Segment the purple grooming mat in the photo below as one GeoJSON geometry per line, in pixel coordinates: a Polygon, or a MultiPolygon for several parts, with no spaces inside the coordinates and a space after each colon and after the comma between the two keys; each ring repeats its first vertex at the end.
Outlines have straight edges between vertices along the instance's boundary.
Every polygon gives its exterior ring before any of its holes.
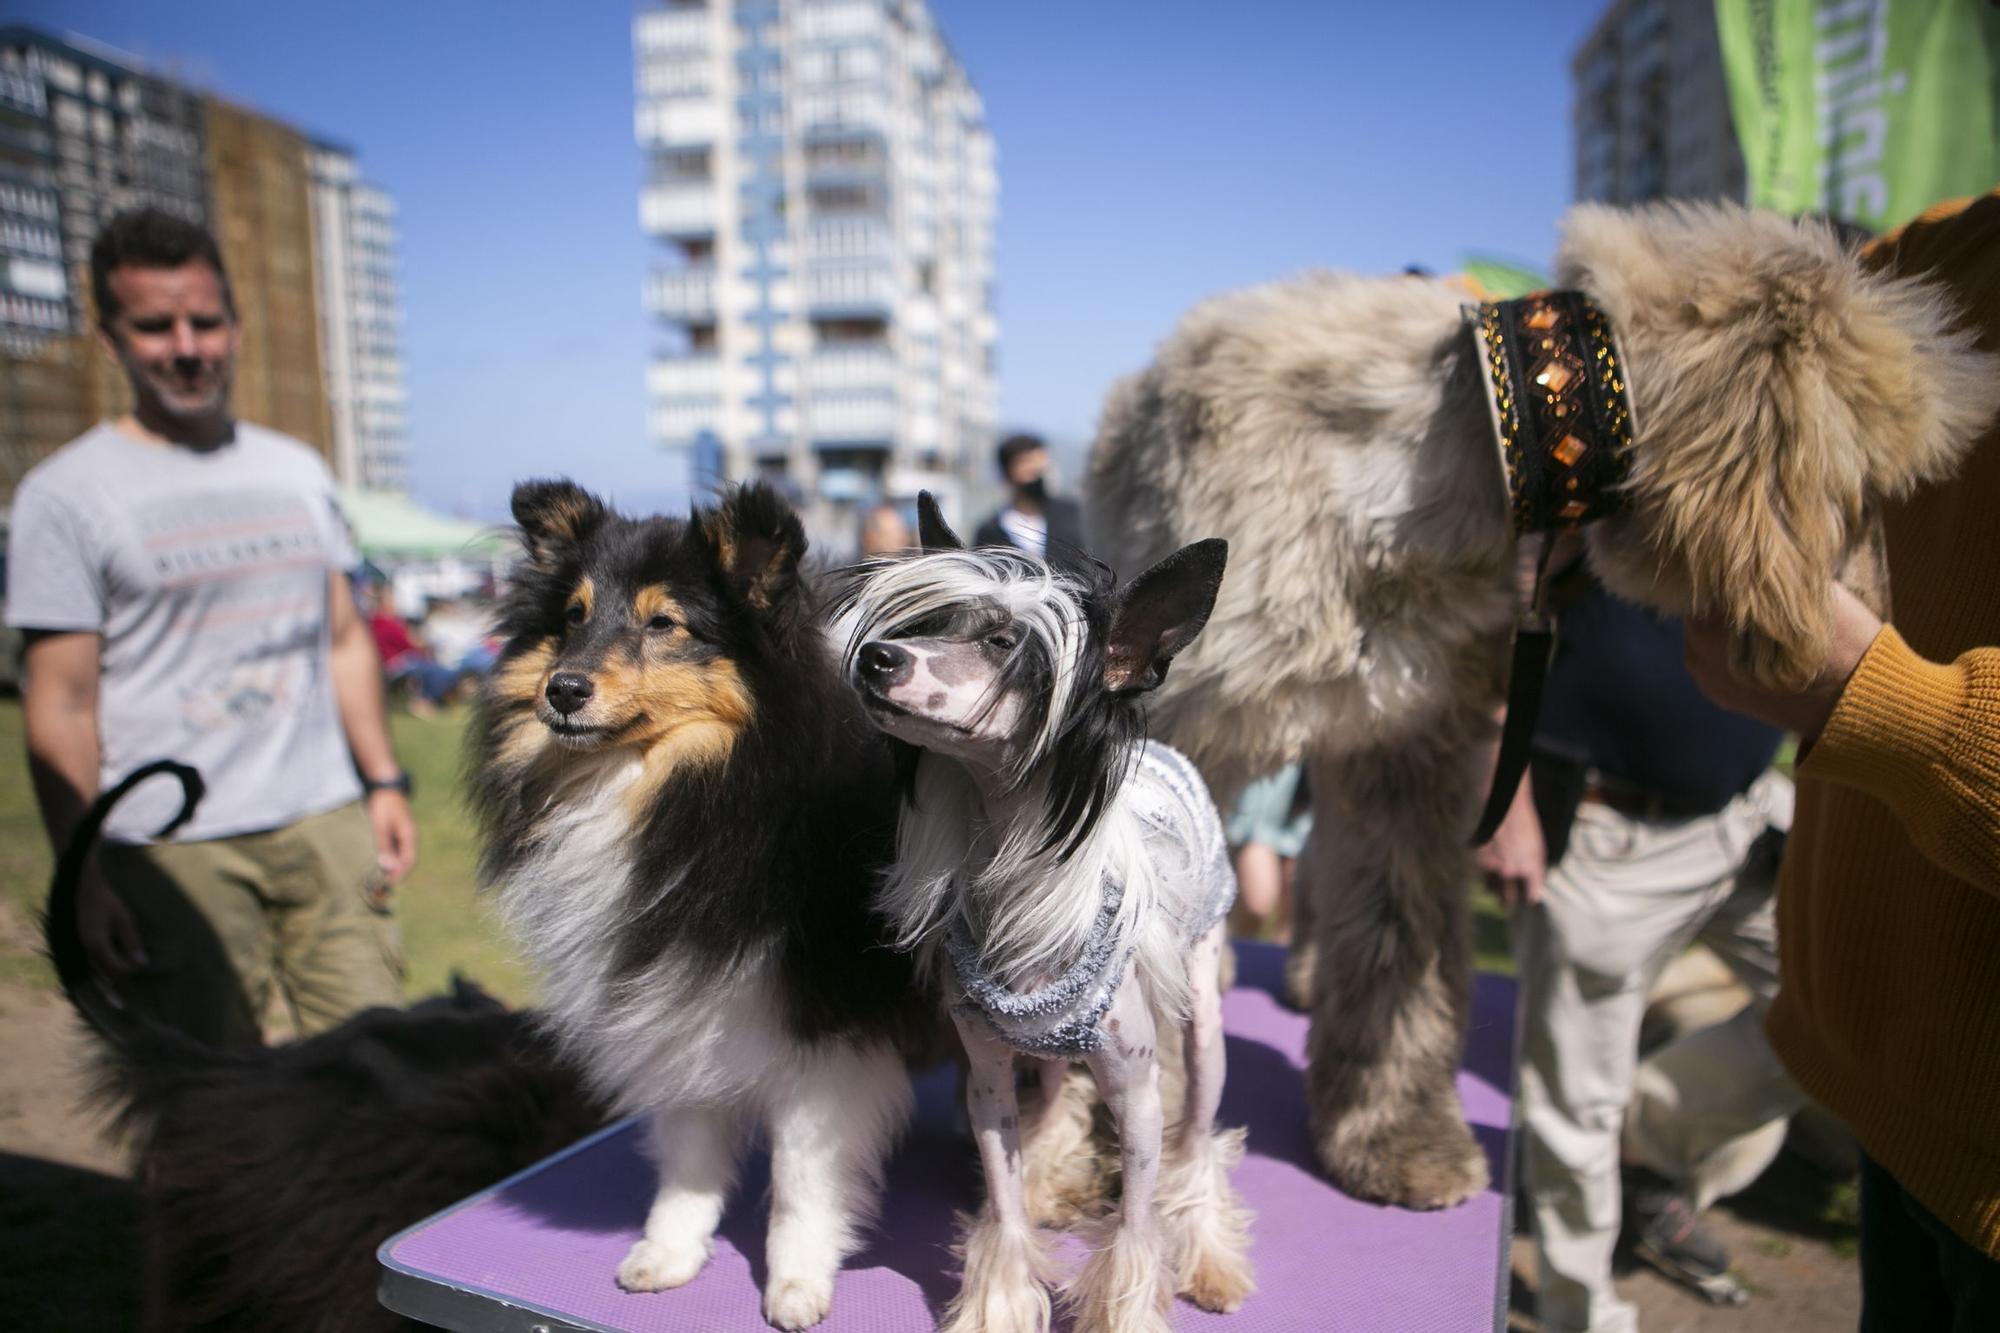
{"type": "MultiPolygon", "coordinates": [[[[1255,1215],[1253,1253],[1258,1289],[1235,1315],[1213,1315],[1179,1301],[1175,1326],[1229,1333],[1341,1330],[1495,1330],[1505,1316],[1516,988],[1507,978],[1476,977],[1468,1051],[1456,1083],[1468,1118],[1489,1159],[1494,1185],[1459,1208],[1421,1213],[1357,1202],[1337,1191],[1317,1169],[1307,1133],[1303,1079],[1306,1019],[1280,1003],[1282,954],[1271,946],[1237,943],[1241,977],[1225,1001],[1229,1070],[1220,1123],[1249,1128],[1247,1156],[1233,1178],[1255,1215]]],[[[760,1151],[746,1160],[707,1268],[692,1282],[671,1292],[624,1294],[613,1273],[643,1224],[656,1180],[635,1121],[627,1120],[387,1240],[380,1248],[383,1304],[412,1317],[460,1330],[759,1330],[769,1162],[760,1151]]],[[[881,1224],[841,1273],[824,1333],[890,1333],[930,1329],[957,1287],[953,1213],[976,1208],[981,1193],[976,1158],[954,1106],[955,1074],[947,1067],[919,1079],[917,1121],[892,1162],[881,1224]]],[[[1068,1240],[1059,1252],[1068,1265],[1080,1259],[1080,1245],[1068,1240]]]]}

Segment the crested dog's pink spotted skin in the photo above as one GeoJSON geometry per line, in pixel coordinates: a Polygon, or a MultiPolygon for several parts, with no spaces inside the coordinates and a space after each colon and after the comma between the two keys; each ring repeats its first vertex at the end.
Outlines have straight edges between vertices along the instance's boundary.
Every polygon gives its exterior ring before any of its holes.
{"type": "Polygon", "coordinates": [[[965,1239],[965,1282],[946,1324],[957,1333],[1036,1333],[1049,1325],[1051,1272],[1027,1208],[1014,1068],[1020,1055],[1042,1058],[1045,1088],[1072,1058],[1086,1063],[1118,1125],[1123,1189],[1116,1216],[1069,1294],[1080,1330],[1161,1333],[1176,1289],[1210,1310],[1233,1310],[1251,1289],[1246,1214],[1227,1180],[1242,1138],[1214,1129],[1224,1071],[1219,974],[1233,881],[1214,805],[1184,757],[1143,740],[1138,703],[1202,626],[1222,578],[1223,544],[1196,543],[1114,593],[1102,571],[1059,569],[1014,551],[963,549],[924,497],[924,554],[864,567],[846,616],[850,674],[876,726],[918,752],[884,904],[903,943],[941,976],[969,1062],[968,1109],[988,1187],[987,1204],[965,1239]],[[1164,1025],[1182,1028],[1187,1096],[1166,1133],[1157,1040],[1164,1025]]]}

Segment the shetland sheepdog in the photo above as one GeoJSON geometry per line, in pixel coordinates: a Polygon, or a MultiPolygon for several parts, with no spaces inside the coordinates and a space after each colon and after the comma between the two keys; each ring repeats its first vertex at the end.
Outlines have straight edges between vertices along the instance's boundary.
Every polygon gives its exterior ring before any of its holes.
{"type": "Polygon", "coordinates": [[[745,1139],[762,1130],[772,1146],[772,1182],[763,1313],[778,1328],[805,1329],[829,1313],[835,1275],[877,1207],[885,1158],[912,1110],[905,1060],[935,1038],[939,1011],[869,905],[892,850],[897,804],[891,755],[841,678],[801,563],[807,544],[800,521],[771,489],[755,484],[686,519],[624,517],[566,480],[522,483],[511,500],[526,552],[498,614],[505,648],[479,699],[471,753],[475,802],[485,836],[482,870],[512,931],[545,973],[545,1016],[595,1088],[624,1111],[648,1115],[660,1184],[643,1231],[614,1276],[630,1292],[685,1285],[705,1265],[745,1139]]]}

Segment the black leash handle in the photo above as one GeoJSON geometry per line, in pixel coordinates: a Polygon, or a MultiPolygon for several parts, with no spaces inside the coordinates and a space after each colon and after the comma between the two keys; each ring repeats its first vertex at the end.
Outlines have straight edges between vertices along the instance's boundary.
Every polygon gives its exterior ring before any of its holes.
{"type": "Polygon", "coordinates": [[[1529,764],[1544,685],[1553,654],[1556,633],[1547,620],[1538,620],[1518,626],[1514,638],[1507,708],[1492,785],[1471,841],[1472,847],[1482,846],[1490,840],[1506,815],[1529,764]]]}

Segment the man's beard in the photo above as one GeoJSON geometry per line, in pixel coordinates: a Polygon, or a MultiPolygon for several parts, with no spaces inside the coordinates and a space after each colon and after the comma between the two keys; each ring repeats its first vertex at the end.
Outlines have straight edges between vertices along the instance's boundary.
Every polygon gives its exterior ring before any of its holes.
{"type": "Polygon", "coordinates": [[[161,377],[142,367],[130,376],[139,404],[147,415],[156,415],[167,420],[194,426],[211,425],[228,416],[230,392],[233,378],[230,367],[225,364],[214,368],[204,376],[204,390],[195,398],[179,389],[171,375],[161,377]]]}

